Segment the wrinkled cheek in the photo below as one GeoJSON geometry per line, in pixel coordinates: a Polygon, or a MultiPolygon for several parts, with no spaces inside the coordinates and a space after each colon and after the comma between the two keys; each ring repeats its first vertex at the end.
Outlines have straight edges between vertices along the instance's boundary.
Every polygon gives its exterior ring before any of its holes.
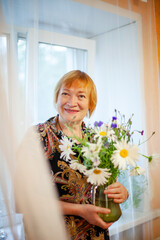
{"type": "Polygon", "coordinates": [[[60,113],[64,111],[62,106],[59,104],[58,103],[56,108],[58,112],[59,113],[60,113]]]}

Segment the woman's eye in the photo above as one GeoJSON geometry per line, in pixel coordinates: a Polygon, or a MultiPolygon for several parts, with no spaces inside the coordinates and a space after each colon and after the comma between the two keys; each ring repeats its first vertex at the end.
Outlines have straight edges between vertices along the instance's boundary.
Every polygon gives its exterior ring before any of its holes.
{"type": "Polygon", "coordinates": [[[65,92],[62,92],[62,96],[63,95],[65,96],[69,94],[65,92]]]}
{"type": "Polygon", "coordinates": [[[85,95],[79,95],[79,98],[85,98],[85,95]]]}
{"type": "Polygon", "coordinates": [[[78,96],[81,98],[85,98],[86,96],[82,94],[78,96]]]}

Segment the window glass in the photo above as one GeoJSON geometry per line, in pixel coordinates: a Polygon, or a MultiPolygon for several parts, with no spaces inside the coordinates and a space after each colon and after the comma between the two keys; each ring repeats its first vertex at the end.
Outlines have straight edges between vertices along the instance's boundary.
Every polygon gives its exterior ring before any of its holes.
{"type": "Polygon", "coordinates": [[[41,122],[46,120],[50,117],[55,116],[56,112],[53,101],[54,95],[54,89],[58,80],[66,73],[69,71],[76,69],[83,70],[81,71],[86,71],[87,67],[87,51],[85,50],[78,49],[61,46],[43,43],[39,43],[39,59],[38,82],[38,89],[37,93],[38,97],[38,122],[41,122]]]}
{"type": "Polygon", "coordinates": [[[24,127],[25,122],[25,118],[26,100],[26,93],[27,89],[26,76],[26,38],[19,37],[18,40],[17,44],[18,46],[18,74],[19,88],[19,92],[20,96],[19,96],[21,100],[21,104],[19,105],[20,109],[20,121],[21,127],[24,127]]]}

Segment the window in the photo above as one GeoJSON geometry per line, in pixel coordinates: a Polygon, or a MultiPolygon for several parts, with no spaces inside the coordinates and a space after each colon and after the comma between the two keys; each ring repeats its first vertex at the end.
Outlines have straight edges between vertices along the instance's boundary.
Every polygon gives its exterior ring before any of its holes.
{"type": "Polygon", "coordinates": [[[53,99],[54,89],[58,80],[66,73],[72,70],[77,69],[93,74],[94,56],[95,48],[94,41],[86,39],[69,36],[66,36],[61,34],[39,31],[39,38],[35,40],[33,31],[31,29],[26,36],[27,37],[22,37],[22,34],[18,34],[18,38],[17,47],[18,48],[19,82],[21,90],[22,98],[21,110],[22,118],[22,124],[24,123],[26,118],[31,118],[30,123],[28,125],[37,123],[42,122],[55,115],[56,111],[54,107],[53,99]]]}

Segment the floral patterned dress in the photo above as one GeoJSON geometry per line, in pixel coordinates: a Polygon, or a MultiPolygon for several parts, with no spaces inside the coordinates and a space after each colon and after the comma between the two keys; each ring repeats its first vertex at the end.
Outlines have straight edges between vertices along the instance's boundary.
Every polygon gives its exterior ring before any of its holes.
{"type": "MultiPolygon", "coordinates": [[[[62,132],[56,129],[56,124],[58,119],[58,115],[55,117],[51,118],[43,124],[39,124],[36,126],[38,131],[40,134],[40,138],[44,149],[45,155],[48,160],[49,161],[54,182],[56,184],[60,200],[71,203],[84,204],[90,204],[91,192],[91,185],[86,181],[86,177],[81,173],[70,168],[69,164],[60,158],[61,152],[59,146],[61,140],[63,135],[62,132]]],[[[69,215],[65,215],[64,217],[68,232],[72,240],[79,240],[81,239],[86,240],[93,239],[100,240],[109,239],[108,232],[107,230],[104,230],[96,226],[90,224],[84,219],[78,216],[69,215]]],[[[84,122],[81,127],[84,129],[84,122]]]]}

